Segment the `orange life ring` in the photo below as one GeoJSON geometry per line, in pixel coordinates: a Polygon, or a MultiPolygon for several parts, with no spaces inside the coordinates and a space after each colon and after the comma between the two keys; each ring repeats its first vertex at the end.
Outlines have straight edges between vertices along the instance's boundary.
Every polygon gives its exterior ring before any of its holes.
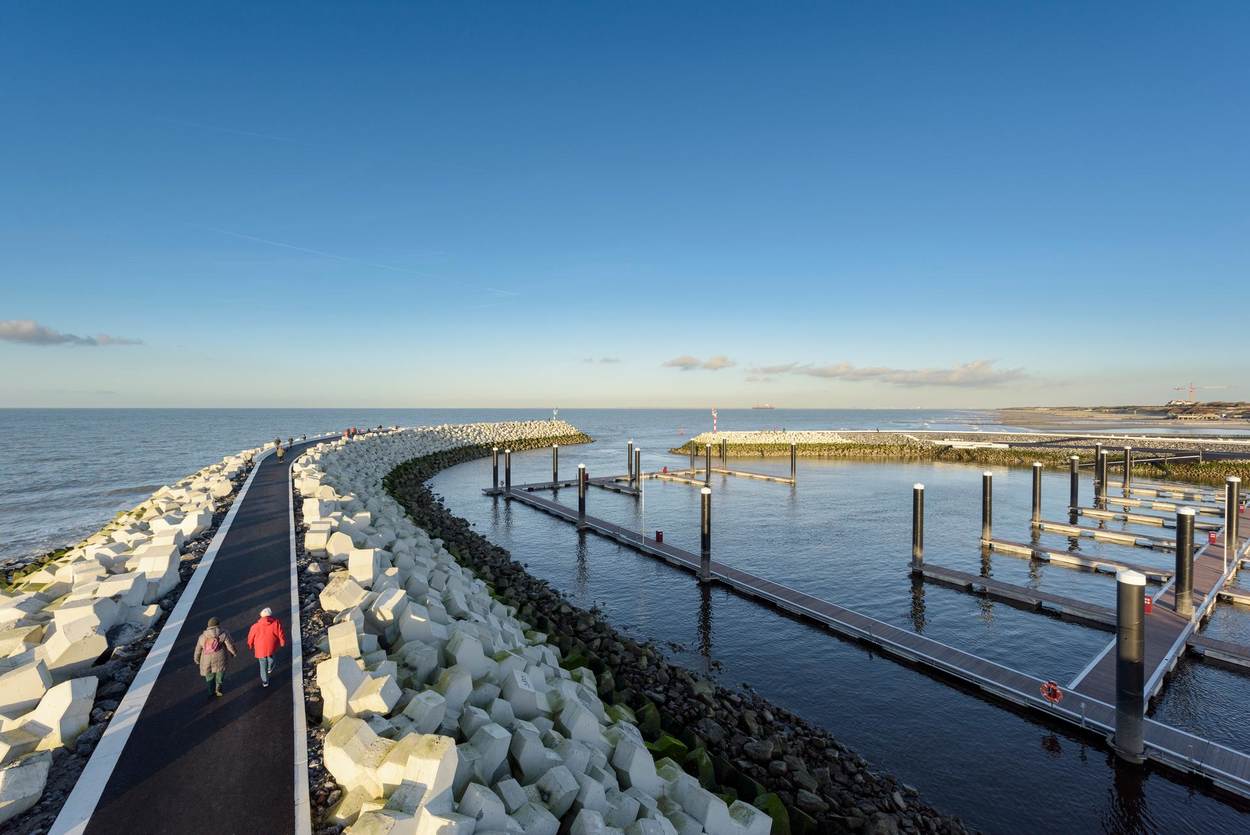
{"type": "Polygon", "coordinates": [[[1047,681],[1042,684],[1040,688],[1040,692],[1043,698],[1048,702],[1052,704],[1057,704],[1062,700],[1063,696],[1062,691],[1057,683],[1053,681],[1047,681]]]}

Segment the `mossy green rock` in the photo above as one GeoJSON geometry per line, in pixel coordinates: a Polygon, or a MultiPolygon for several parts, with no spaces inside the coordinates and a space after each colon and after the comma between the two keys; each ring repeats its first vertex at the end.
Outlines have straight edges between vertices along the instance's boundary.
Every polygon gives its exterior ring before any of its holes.
{"type": "Polygon", "coordinates": [[[716,774],[714,765],[705,748],[697,747],[690,751],[685,760],[686,770],[698,776],[699,782],[705,789],[712,790],[716,785],[716,774]]]}
{"type": "Polygon", "coordinates": [[[687,746],[676,738],[666,733],[661,733],[658,739],[653,742],[647,742],[646,746],[656,759],[669,758],[678,763],[684,762],[689,752],[687,746]]]}
{"type": "Polygon", "coordinates": [[[661,733],[661,723],[659,711],[654,704],[646,700],[637,712],[638,726],[644,738],[653,740],[659,737],[661,733]]]}
{"type": "Polygon", "coordinates": [[[757,796],[751,804],[769,816],[772,820],[771,835],[788,835],[792,832],[787,808],[775,793],[768,793],[757,796]]]}

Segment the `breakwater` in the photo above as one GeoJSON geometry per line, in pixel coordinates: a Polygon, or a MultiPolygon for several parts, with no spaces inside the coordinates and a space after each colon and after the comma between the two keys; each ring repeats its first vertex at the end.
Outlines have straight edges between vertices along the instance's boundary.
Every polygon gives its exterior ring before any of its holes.
{"type": "MultiPolygon", "coordinates": [[[[656,647],[631,640],[613,629],[597,612],[577,608],[547,584],[531,577],[501,549],[470,531],[467,523],[449,513],[424,485],[425,479],[447,466],[489,454],[490,446],[470,444],[428,453],[399,466],[386,476],[385,486],[426,534],[440,541],[457,563],[488,584],[496,600],[536,627],[558,649],[565,668],[586,669],[593,676],[598,697],[623,715],[632,715],[661,774],[676,775],[676,769],[727,799],[747,800],[764,809],[775,821],[774,831],[820,831],[850,827],[882,832],[897,828],[942,831],[959,830],[959,824],[926,808],[911,790],[871,771],[865,762],[822,731],[750,693],[730,691],[667,662],[656,647]]],[[[683,789],[676,785],[661,793],[674,820],[683,823],[690,812],[681,802],[683,789]]],[[[345,788],[337,785],[326,798],[342,804],[345,788]]],[[[703,821],[690,831],[727,831],[703,821]]],[[[311,775],[314,796],[328,788],[311,775]]],[[[550,440],[537,438],[533,444],[546,447],[550,440]]],[[[313,601],[311,584],[304,592],[313,601]]]]}
{"type": "MultiPolygon", "coordinates": [[[[669,451],[676,454],[701,456],[709,443],[717,456],[723,440],[731,457],[788,457],[793,443],[797,456],[857,460],[926,461],[1026,467],[1037,461],[1049,468],[1068,468],[1070,455],[1077,454],[1092,460],[1092,445],[1102,442],[1112,456],[1124,445],[1171,451],[1155,454],[1152,458],[1195,453],[1199,450],[1222,455],[1250,457],[1250,441],[1189,438],[1002,433],[825,431],[763,431],[704,433],[669,451]]],[[[1250,460],[1221,457],[1199,461],[1189,458],[1132,464],[1134,477],[1166,479],[1221,487],[1228,475],[1250,480],[1250,460]]]]}
{"type": "Polygon", "coordinates": [[[76,782],[186,584],[200,562],[261,448],[242,451],[159,490],[130,510],[118,514],[108,525],[75,545],[23,563],[21,567],[6,572],[0,604],[0,710],[4,728],[0,740],[0,832],[46,832],[76,782]]]}

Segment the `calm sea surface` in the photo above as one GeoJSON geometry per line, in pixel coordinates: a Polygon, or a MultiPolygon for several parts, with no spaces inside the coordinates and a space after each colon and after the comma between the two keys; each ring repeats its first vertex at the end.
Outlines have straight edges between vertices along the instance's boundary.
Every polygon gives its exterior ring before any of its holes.
{"type": "MultiPolygon", "coordinates": [[[[582,605],[599,604],[616,625],[637,636],[675,645],[678,662],[715,673],[725,685],[744,684],[830,730],[873,762],[920,789],[928,801],[992,832],[1250,831],[1248,811],[1162,772],[1123,767],[1099,747],[722,590],[701,590],[690,576],[535,511],[482,496],[490,464],[479,460],[447,470],[431,482],[453,510],[582,605]]],[[[996,554],[984,564],[978,541],[980,466],[800,460],[798,486],[716,477],[714,547],[718,559],[1033,674],[1066,682],[1109,642],[1110,634],[909,578],[911,484],[926,483],[926,561],[1114,606],[1114,579],[996,554]]],[[[405,425],[548,417],[548,410],[0,410],[0,429],[10,441],[0,451],[0,558],[39,552],[77,539],[158,487],[231,453],[276,437],[369,425],[405,425]]],[[[625,440],[631,438],[643,448],[644,469],[684,466],[686,459],[664,451],[709,426],[709,415],[701,411],[562,410],[560,415],[595,437],[595,444],[563,450],[565,472],[584,462],[594,476],[623,472],[625,440]]],[[[1197,663],[1183,662],[1154,709],[1155,717],[1241,750],[1250,750],[1250,677],[1197,663]]],[[[1000,429],[989,412],[721,410],[723,428],[1000,429]]],[[[648,481],[641,501],[593,489],[591,513],[697,550],[698,492],[687,485],[648,481]]],[[[1029,472],[995,469],[995,532],[1006,539],[1029,539],[1029,472]]],[[[1250,610],[1221,605],[1205,632],[1250,644],[1250,610]]],[[[1082,539],[1080,550],[1165,566],[1169,555],[1082,539]]],[[[549,479],[550,454],[541,451],[514,455],[515,481],[549,479]]],[[[1061,519],[1066,508],[1067,476],[1049,473],[1044,485],[1044,518],[1061,519]]],[[[756,459],[733,462],[754,471],[783,473],[789,463],[756,459]]],[[[1066,537],[1044,534],[1041,541],[1058,549],[1070,547],[1066,537]]],[[[576,503],[568,489],[558,499],[576,503]]]]}

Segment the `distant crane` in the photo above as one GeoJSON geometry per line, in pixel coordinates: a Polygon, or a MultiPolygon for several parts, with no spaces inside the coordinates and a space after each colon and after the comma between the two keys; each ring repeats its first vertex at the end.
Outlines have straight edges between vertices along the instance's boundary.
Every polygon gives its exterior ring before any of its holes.
{"type": "Polygon", "coordinates": [[[1187,400],[1196,404],[1196,390],[1215,390],[1224,389],[1229,387],[1225,385],[1197,386],[1191,382],[1187,386],[1173,387],[1172,390],[1179,392],[1183,391],[1187,392],[1187,400]]]}

